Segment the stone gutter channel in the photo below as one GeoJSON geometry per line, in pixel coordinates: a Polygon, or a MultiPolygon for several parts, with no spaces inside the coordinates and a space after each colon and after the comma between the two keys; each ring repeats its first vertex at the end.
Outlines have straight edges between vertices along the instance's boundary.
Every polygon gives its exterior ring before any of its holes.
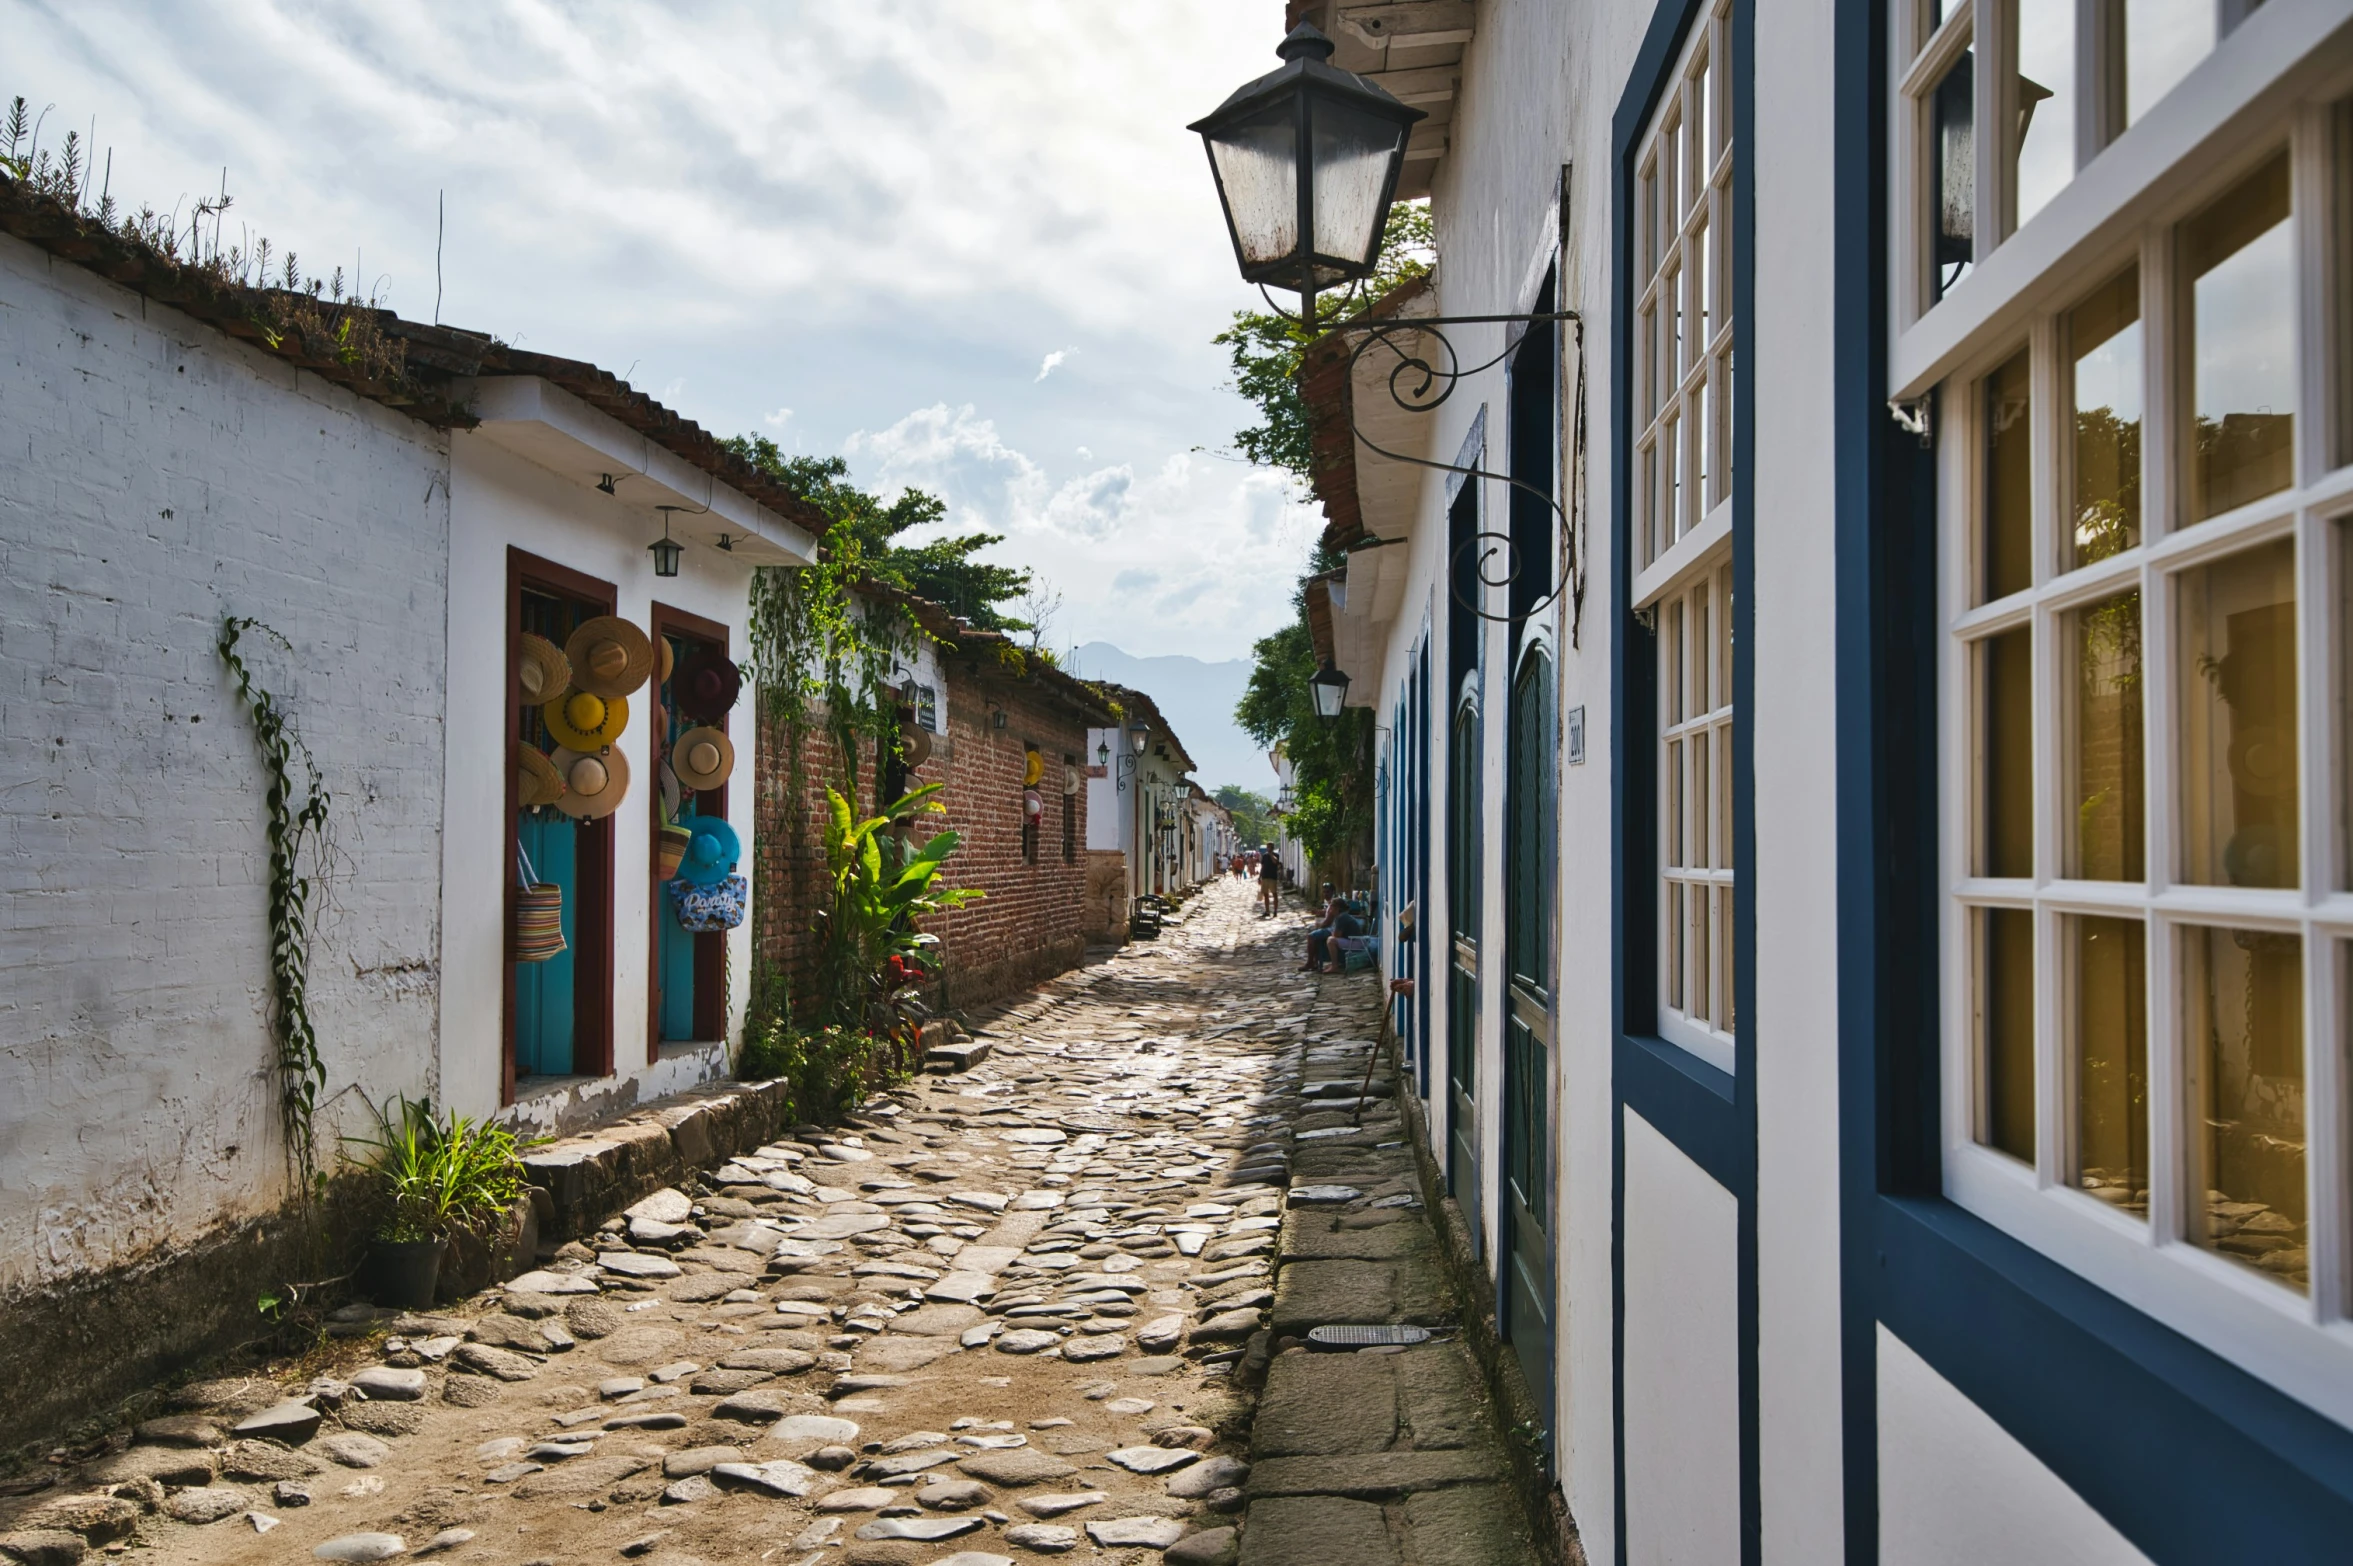
{"type": "Polygon", "coordinates": [[[994,1010],[943,1066],[834,1127],[787,1126],[776,1088],[714,1085],[531,1152],[537,1246],[483,1263],[509,1276],[430,1313],[342,1309],[306,1358],[145,1392],[107,1419],[105,1440],[0,1479],[0,1560],[38,1566],[118,1558],[204,1565],[438,1555],[493,1566],[632,1559],[650,1566],[1016,1566],[1055,1558],[1121,1566],[1536,1566],[1506,1442],[1469,1352],[1379,1037],[1380,1001],[1371,978],[1297,976],[1298,914],[1259,921],[1237,882],[1195,898],[1161,934],[994,1010]],[[1411,1324],[1428,1332],[1413,1344],[1315,1352],[1314,1328],[1411,1324]]]}

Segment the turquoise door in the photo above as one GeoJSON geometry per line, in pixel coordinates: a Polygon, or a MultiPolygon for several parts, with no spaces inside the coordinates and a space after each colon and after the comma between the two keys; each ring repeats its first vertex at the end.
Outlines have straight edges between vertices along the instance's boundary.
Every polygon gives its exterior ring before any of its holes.
{"type": "Polygon", "coordinates": [[[577,868],[577,822],[551,812],[524,813],[519,822],[519,842],[539,880],[563,887],[561,926],[566,946],[564,953],[544,962],[515,964],[515,1067],[519,1076],[570,1075],[574,1071],[576,926],[579,883],[577,868]]]}
{"type": "MultiPolygon", "coordinates": [[[[696,990],[696,936],[680,926],[665,891],[657,885],[655,891],[660,960],[660,1038],[665,1042],[689,1041],[695,1038],[696,990]]],[[[690,824],[694,818],[692,810],[681,808],[680,825],[690,824]]]]}

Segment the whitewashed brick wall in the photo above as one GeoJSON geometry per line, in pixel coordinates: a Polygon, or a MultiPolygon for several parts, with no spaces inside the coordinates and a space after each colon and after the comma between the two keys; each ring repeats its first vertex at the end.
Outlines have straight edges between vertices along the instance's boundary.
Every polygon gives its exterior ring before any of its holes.
{"type": "Polygon", "coordinates": [[[0,1300],[73,1274],[122,1264],[281,1202],[287,1190],[266,1031],[264,785],[253,731],[214,647],[225,615],[253,615],[286,635],[292,655],[249,639],[250,662],[293,713],[332,791],[333,867],[312,964],[312,1008],[336,1099],[322,1123],[361,1124],[358,1097],[431,1090],[437,1020],[449,465],[447,438],[21,242],[0,235],[0,1300]]]}

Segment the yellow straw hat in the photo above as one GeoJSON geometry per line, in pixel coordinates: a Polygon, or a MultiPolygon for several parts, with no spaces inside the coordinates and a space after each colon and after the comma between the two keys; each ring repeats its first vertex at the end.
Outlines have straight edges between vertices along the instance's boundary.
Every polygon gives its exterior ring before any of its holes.
{"type": "Polygon", "coordinates": [[[560,747],[551,759],[554,767],[564,777],[568,790],[555,806],[566,814],[582,820],[602,819],[618,809],[626,795],[631,777],[624,752],[617,750],[592,755],[560,747]]]}
{"type": "Polygon", "coordinates": [[[716,789],[726,783],[735,763],[735,752],[731,740],[722,729],[706,726],[690,729],[681,734],[670,750],[670,761],[683,787],[694,790],[716,789]]]}
{"type": "Polygon", "coordinates": [[[626,620],[613,616],[598,616],[582,623],[568,639],[564,650],[571,667],[571,682],[574,687],[605,698],[626,697],[643,685],[655,666],[653,647],[644,632],[626,620]]]}
{"type": "Polygon", "coordinates": [[[660,684],[669,682],[674,668],[675,656],[671,641],[666,637],[656,638],[655,643],[658,661],[656,683],[660,684]]]}
{"type": "Polygon", "coordinates": [[[514,758],[518,782],[518,804],[525,807],[543,806],[558,803],[566,791],[564,778],[547,757],[534,746],[519,740],[514,743],[514,758]]]}
{"type": "Polygon", "coordinates": [[[542,706],[542,714],[549,731],[559,744],[578,751],[598,751],[613,745],[628,722],[628,706],[625,698],[600,696],[576,689],[561,699],[542,706]]]}
{"type": "Polygon", "coordinates": [[[516,639],[514,653],[516,685],[525,705],[540,705],[558,698],[568,689],[571,677],[570,665],[564,653],[547,639],[532,633],[520,633],[516,639]]]}

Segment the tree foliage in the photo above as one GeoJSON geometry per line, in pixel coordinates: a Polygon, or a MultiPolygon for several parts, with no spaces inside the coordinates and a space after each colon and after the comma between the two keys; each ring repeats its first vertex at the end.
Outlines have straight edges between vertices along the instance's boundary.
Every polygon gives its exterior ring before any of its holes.
{"type": "Polygon", "coordinates": [[[946,520],[946,505],[939,497],[912,487],[889,502],[851,482],[844,458],[786,454],[765,436],[738,436],[724,443],[729,450],[821,511],[831,524],[825,543],[835,550],[854,543],[865,570],[873,577],[936,602],[978,629],[1012,632],[1030,629],[1029,623],[999,607],[1031,595],[1034,585],[1030,571],[974,558],[978,552],[1004,541],[1003,536],[977,531],[910,544],[896,542],[905,532],[946,520]]]}
{"type": "Polygon", "coordinates": [[[1260,423],[1235,434],[1235,449],[1251,464],[1282,469],[1303,484],[1312,482],[1309,423],[1296,378],[1306,346],[1324,331],[1363,312],[1397,286],[1428,273],[1435,263],[1431,217],[1426,203],[1400,203],[1391,207],[1376,273],[1359,291],[1317,297],[1317,332],[1309,333],[1298,321],[1270,311],[1236,311],[1231,326],[1212,340],[1228,349],[1234,389],[1258,408],[1260,423]]]}
{"type": "MultiPolygon", "coordinates": [[[[1372,712],[1349,707],[1330,720],[1316,714],[1309,682],[1319,667],[1306,615],[1304,582],[1294,596],[1294,619],[1253,646],[1253,669],[1236,710],[1237,723],[1263,745],[1281,745],[1294,768],[1293,810],[1284,827],[1317,860],[1351,871],[1355,849],[1369,842],[1373,821],[1372,712]]],[[[1309,572],[1329,568],[1331,561],[1319,547],[1309,572]]]]}
{"type": "Polygon", "coordinates": [[[1219,788],[1213,795],[1214,800],[1231,814],[1239,842],[1254,847],[1265,842],[1271,834],[1271,819],[1274,808],[1274,802],[1264,795],[1229,784],[1219,788]]]}

